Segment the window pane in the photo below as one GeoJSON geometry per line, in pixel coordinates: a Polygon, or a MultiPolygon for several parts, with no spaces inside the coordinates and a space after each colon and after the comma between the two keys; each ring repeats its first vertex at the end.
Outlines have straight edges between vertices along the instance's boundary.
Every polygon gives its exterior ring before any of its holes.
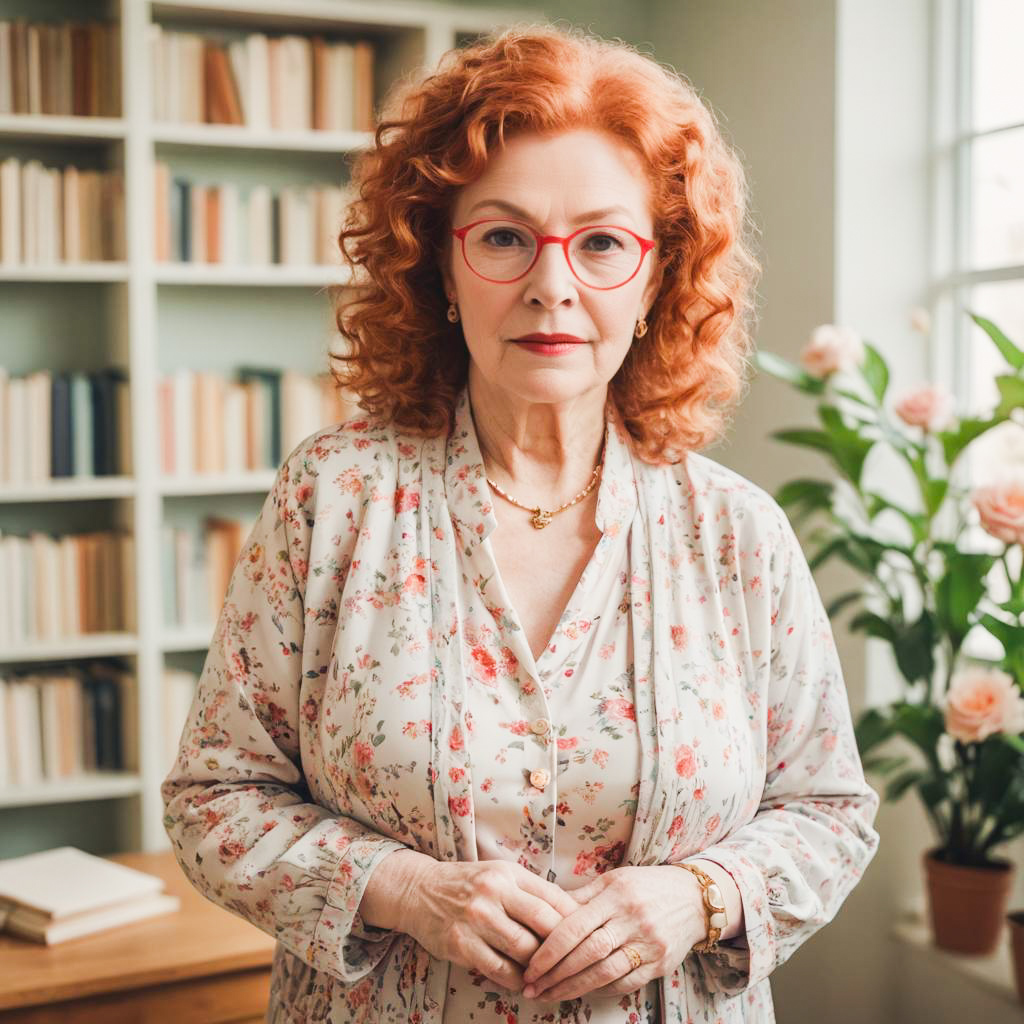
{"type": "Polygon", "coordinates": [[[972,207],[971,242],[971,265],[975,268],[988,268],[994,266],[1024,264],[1024,129],[1018,129],[979,139],[973,144],[971,197],[972,207]]]}
{"type": "Polygon", "coordinates": [[[973,121],[975,130],[985,130],[1010,124],[1024,123],[1024,62],[1020,59],[1024,40],[1024,4],[1019,0],[974,0],[974,20],[972,65],[974,69],[973,96],[973,121]]]}
{"type": "MultiPolygon", "coordinates": [[[[1011,463],[1024,468],[1024,425],[1010,421],[988,432],[970,446],[971,478],[978,483],[994,481],[1006,472],[1011,463]]],[[[1009,366],[986,333],[971,321],[968,344],[971,379],[967,413],[974,415],[989,415],[1000,398],[993,378],[1009,371],[1009,366]]],[[[1019,347],[1024,347],[1024,280],[976,286],[972,291],[969,309],[992,321],[1019,347]]]]}

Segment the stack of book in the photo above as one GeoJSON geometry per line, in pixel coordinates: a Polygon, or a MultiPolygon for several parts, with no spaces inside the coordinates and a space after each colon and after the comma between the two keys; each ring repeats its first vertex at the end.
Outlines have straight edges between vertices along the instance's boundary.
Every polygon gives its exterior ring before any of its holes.
{"type": "Polygon", "coordinates": [[[87,853],[73,847],[62,847],[0,861],[0,927],[15,935],[47,945],[51,945],[179,910],[180,898],[166,893],[163,879],[87,853]]]}

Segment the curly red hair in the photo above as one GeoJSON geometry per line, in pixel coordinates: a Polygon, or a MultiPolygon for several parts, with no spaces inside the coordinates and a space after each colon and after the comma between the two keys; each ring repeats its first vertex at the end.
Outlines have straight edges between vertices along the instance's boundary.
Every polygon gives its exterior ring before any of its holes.
{"type": "Polygon", "coordinates": [[[639,155],[652,183],[652,215],[664,271],[645,337],[634,341],[609,390],[639,457],[653,463],[674,462],[720,438],[744,389],[751,362],[755,283],[759,269],[748,240],[753,229],[747,215],[747,187],[742,165],[720,133],[715,117],[686,80],[620,40],[608,41],[573,28],[534,24],[507,28],[443,56],[436,71],[419,81],[405,82],[392,94],[376,130],[374,146],[357,155],[352,172],[352,198],[338,242],[354,283],[337,294],[334,316],[349,350],[331,355],[333,374],[341,387],[353,393],[362,409],[417,435],[448,432],[457,395],[467,380],[469,358],[460,325],[448,323],[440,261],[450,253],[450,212],[458,189],[481,175],[491,152],[513,133],[597,129],[612,134],[639,155]]]}

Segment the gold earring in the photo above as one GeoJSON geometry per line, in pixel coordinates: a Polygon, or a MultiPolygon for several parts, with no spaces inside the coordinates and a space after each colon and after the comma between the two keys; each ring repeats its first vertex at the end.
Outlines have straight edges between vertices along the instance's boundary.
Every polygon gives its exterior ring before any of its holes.
{"type": "Polygon", "coordinates": [[[634,334],[637,337],[643,337],[647,332],[648,326],[645,318],[641,317],[637,322],[634,334]]]}
{"type": "Polygon", "coordinates": [[[458,322],[459,318],[459,313],[454,300],[450,300],[450,304],[447,310],[447,318],[449,322],[454,323],[458,322]]]}

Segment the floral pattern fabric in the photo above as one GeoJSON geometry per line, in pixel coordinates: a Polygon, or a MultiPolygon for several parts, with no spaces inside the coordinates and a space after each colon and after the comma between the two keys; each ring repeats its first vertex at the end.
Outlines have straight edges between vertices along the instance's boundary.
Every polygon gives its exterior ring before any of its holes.
{"type": "Polygon", "coordinates": [[[657,1021],[680,1024],[774,1021],[769,974],[836,913],[877,850],[878,795],[864,780],[832,630],[800,545],[782,509],[762,488],[697,452],[675,466],[651,466],[636,458],[610,406],[596,520],[603,535],[547,647],[535,661],[499,581],[488,538],[497,524],[465,389],[449,437],[418,439],[371,420],[353,420],[307,437],[285,460],[235,568],[176,758],[163,786],[166,827],[180,864],[196,889],[277,938],[267,1021],[450,1023],[469,1008],[482,1021],[657,1021]],[[735,878],[744,904],[745,932],[710,953],[690,953],[672,972],[631,997],[534,1005],[431,955],[408,935],[369,926],[357,911],[365,885],[381,858],[407,846],[441,860],[514,859],[569,890],[620,864],[651,865],[700,858],[716,861],[735,878]],[[529,782],[537,770],[551,777],[542,788],[529,782]]]}

